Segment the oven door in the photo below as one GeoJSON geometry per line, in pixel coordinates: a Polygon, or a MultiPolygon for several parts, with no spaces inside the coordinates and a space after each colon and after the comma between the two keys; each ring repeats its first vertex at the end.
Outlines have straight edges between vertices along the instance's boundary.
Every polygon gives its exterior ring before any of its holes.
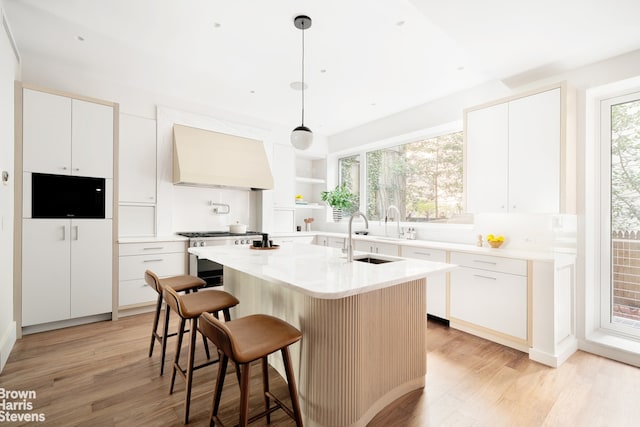
{"type": "Polygon", "coordinates": [[[223,266],[220,264],[207,259],[199,258],[193,254],[189,254],[189,274],[203,279],[207,283],[206,287],[219,286],[223,285],[223,266]]]}

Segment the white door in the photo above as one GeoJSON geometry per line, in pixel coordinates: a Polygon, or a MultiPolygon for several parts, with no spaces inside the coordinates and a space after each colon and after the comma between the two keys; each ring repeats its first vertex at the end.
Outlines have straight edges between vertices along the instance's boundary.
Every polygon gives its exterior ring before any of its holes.
{"type": "Polygon", "coordinates": [[[540,213],[556,213],[560,211],[561,134],[560,129],[561,107],[560,88],[551,90],[509,102],[509,208],[509,212],[540,213]]]}
{"type": "Polygon", "coordinates": [[[71,313],[72,318],[105,313],[112,311],[112,220],[72,220],[71,225],[71,313]]]}
{"type": "Polygon", "coordinates": [[[466,137],[465,154],[466,158],[465,181],[465,187],[467,203],[467,211],[475,213],[507,212],[508,181],[508,137],[508,104],[504,103],[485,108],[468,112],[466,116],[466,137]]]}
{"type": "Polygon", "coordinates": [[[72,175],[113,178],[113,108],[110,106],[73,99],[72,104],[72,175]]]}
{"type": "Polygon", "coordinates": [[[28,172],[35,172],[55,174],[71,174],[71,100],[65,97],[28,89],[23,89],[23,171],[28,172]]]}
{"type": "Polygon", "coordinates": [[[70,220],[38,219],[23,219],[22,266],[22,325],[26,326],[69,319],[70,315],[70,220]]]}
{"type": "Polygon", "coordinates": [[[124,114],[120,114],[119,153],[119,202],[146,203],[150,204],[155,203],[156,193],[156,124],[155,120],[124,114]]]}

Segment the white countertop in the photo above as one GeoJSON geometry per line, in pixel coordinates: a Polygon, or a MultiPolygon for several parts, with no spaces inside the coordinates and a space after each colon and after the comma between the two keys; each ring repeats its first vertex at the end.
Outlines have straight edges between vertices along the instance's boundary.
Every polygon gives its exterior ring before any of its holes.
{"type": "MultiPolygon", "coordinates": [[[[326,299],[337,299],[388,287],[412,280],[422,278],[432,273],[451,270],[456,265],[442,263],[378,255],[371,255],[379,258],[394,259],[398,261],[379,264],[371,264],[355,261],[348,263],[345,256],[340,249],[301,243],[287,243],[274,250],[258,250],[243,246],[216,246],[189,248],[189,252],[219,263],[223,265],[268,281],[278,283],[317,298],[326,299]]],[[[354,258],[366,254],[355,251],[354,258]]]]}
{"type": "MultiPolygon", "coordinates": [[[[508,258],[550,262],[550,261],[563,262],[567,259],[572,259],[576,256],[575,251],[563,248],[561,249],[542,251],[534,250],[512,249],[508,246],[495,249],[488,247],[479,247],[475,245],[458,243],[444,242],[417,239],[413,240],[372,235],[354,235],[352,239],[357,240],[395,244],[401,246],[417,247],[478,254],[508,258]]],[[[272,233],[270,236],[274,237],[318,235],[335,237],[340,238],[346,238],[348,233],[328,232],[317,230],[311,232],[272,233]]]]}

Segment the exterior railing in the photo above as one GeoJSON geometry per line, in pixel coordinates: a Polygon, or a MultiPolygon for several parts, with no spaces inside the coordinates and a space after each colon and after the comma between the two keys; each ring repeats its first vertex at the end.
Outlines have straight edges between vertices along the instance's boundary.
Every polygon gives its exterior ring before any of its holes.
{"type": "Polygon", "coordinates": [[[612,248],[613,315],[618,317],[640,321],[640,231],[613,231],[611,240],[612,248]]]}

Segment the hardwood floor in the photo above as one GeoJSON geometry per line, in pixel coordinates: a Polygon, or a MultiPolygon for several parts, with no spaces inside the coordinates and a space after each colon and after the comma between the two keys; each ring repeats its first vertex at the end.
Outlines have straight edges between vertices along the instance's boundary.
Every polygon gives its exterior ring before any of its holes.
{"type": "MultiPolygon", "coordinates": [[[[559,370],[531,362],[525,354],[428,321],[428,371],[425,389],[408,394],[391,404],[370,423],[371,427],[394,426],[635,426],[640,424],[640,369],[582,352],[575,353],[559,370]]],[[[37,397],[27,399],[34,407],[28,412],[45,414],[47,426],[182,426],[184,384],[179,376],[176,381],[176,392],[169,396],[170,365],[167,361],[165,376],[159,377],[159,353],[157,349],[152,358],[147,357],[151,320],[151,313],[122,319],[26,336],[18,341],[0,377],[0,388],[7,390],[34,390],[37,397]]],[[[218,365],[214,365],[195,372],[190,425],[206,425],[218,365]]],[[[222,419],[232,424],[236,422],[239,393],[234,373],[227,374],[221,409],[222,419]]],[[[252,371],[252,408],[260,407],[260,370],[257,365],[252,371]]],[[[288,399],[285,382],[272,370],[272,391],[287,403],[288,399]]],[[[272,425],[290,426],[294,424],[280,410],[272,414],[272,425]]],[[[168,345],[168,361],[173,357],[175,342],[173,338],[168,345]]],[[[205,359],[200,340],[196,358],[205,359]]],[[[38,424],[14,422],[6,424],[13,426],[38,424]]],[[[265,425],[264,418],[255,425],[265,425]]]]}

